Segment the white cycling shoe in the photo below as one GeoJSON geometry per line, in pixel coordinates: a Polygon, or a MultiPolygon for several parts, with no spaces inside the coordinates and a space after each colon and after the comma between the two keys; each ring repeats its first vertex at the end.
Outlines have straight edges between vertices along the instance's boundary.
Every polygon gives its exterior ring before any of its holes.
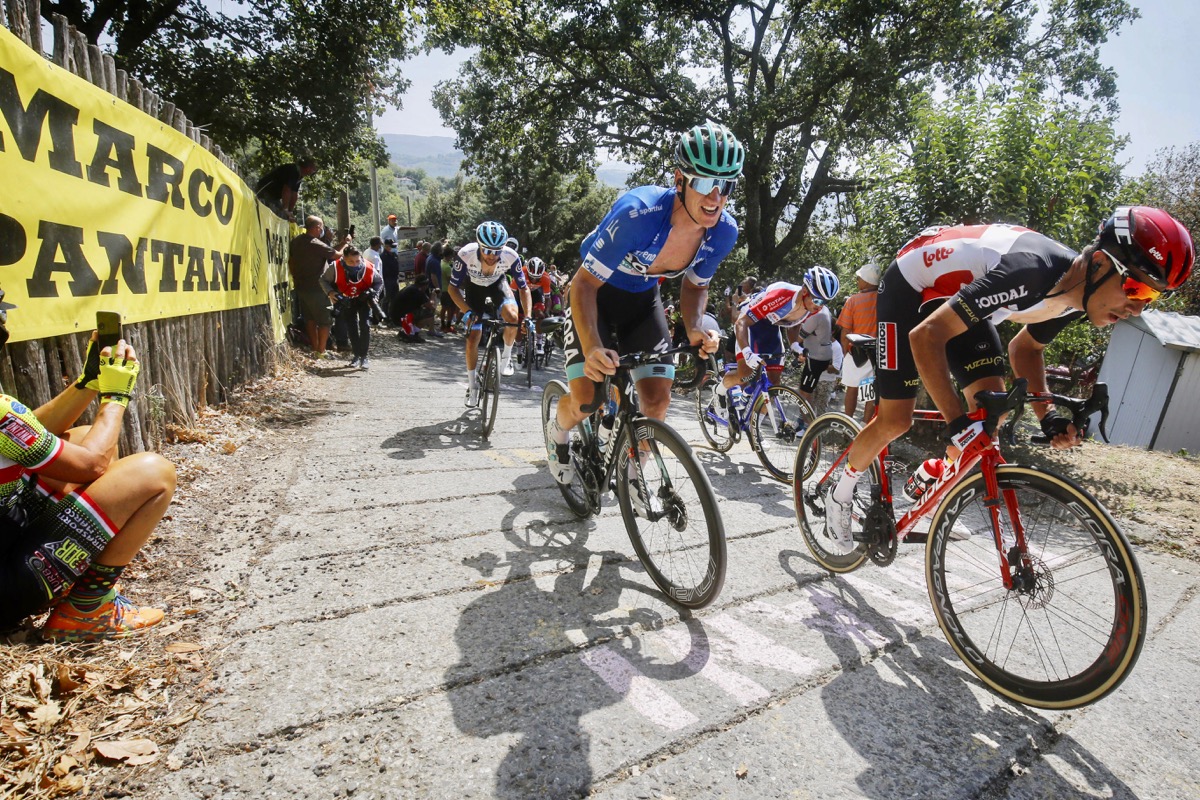
{"type": "Polygon", "coordinates": [[[854,545],[851,529],[853,510],[853,501],[846,503],[840,503],[834,499],[831,492],[826,498],[825,506],[826,520],[826,533],[828,537],[840,546],[849,549],[854,545]]]}
{"type": "Polygon", "coordinates": [[[501,370],[501,374],[506,377],[515,375],[515,370],[512,358],[509,358],[505,363],[501,370]]]}
{"type": "Polygon", "coordinates": [[[477,407],[479,402],[479,389],[477,385],[476,386],[467,388],[464,405],[469,408],[477,407]]]}

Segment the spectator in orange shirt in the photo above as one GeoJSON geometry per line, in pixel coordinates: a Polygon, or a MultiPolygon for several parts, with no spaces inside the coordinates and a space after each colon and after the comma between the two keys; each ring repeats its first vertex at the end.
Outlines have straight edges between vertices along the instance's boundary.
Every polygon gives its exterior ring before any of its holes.
{"type": "MultiPolygon", "coordinates": [[[[861,367],[857,365],[852,357],[848,335],[853,334],[876,336],[876,305],[878,293],[879,269],[874,263],[867,263],[856,272],[858,291],[847,299],[836,322],[840,330],[840,339],[845,357],[842,369],[841,383],[846,387],[844,409],[847,416],[853,416],[856,409],[860,387],[874,378],[874,371],[869,361],[861,367]]],[[[864,405],[864,419],[869,420],[874,410],[873,391],[864,405]]]]}

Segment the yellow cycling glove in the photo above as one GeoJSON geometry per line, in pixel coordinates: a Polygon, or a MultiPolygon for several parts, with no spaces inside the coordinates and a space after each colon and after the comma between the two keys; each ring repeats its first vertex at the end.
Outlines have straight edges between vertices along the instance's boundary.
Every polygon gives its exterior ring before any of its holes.
{"type": "Polygon", "coordinates": [[[93,340],[89,342],[83,366],[83,372],[75,383],[76,389],[85,390],[99,391],[98,379],[100,370],[100,348],[97,342],[93,340]]]}
{"type": "Polygon", "coordinates": [[[134,360],[119,359],[111,356],[100,358],[98,383],[101,403],[118,403],[127,408],[140,370],[140,363],[134,360]]]}

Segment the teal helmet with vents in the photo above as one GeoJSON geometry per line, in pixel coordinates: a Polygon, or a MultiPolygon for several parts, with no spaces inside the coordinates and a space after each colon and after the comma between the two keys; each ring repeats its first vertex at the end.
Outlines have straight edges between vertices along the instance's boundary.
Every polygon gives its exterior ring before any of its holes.
{"type": "Polygon", "coordinates": [[[483,247],[488,249],[497,250],[504,247],[508,234],[506,229],[501,223],[494,221],[485,221],[478,226],[476,230],[476,236],[478,244],[483,247]]]}
{"type": "Polygon", "coordinates": [[[675,150],[675,159],[680,170],[690,176],[729,180],[738,178],[742,174],[745,158],[745,150],[741,143],[726,126],[710,122],[692,128],[681,135],[675,150]]]}

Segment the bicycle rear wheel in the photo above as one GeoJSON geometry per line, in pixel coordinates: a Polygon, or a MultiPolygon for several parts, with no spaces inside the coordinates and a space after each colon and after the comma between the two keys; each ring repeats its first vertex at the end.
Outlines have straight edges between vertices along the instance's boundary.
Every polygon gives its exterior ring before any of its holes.
{"type": "Polygon", "coordinates": [[[751,413],[749,430],[751,446],[770,475],[777,480],[788,482],[792,480],[792,469],[798,442],[813,420],[814,415],[810,406],[797,391],[785,386],[773,386],[760,395],[751,413]]]}
{"type": "Polygon", "coordinates": [[[700,385],[696,395],[697,417],[703,434],[709,445],[719,452],[728,452],[736,442],[736,422],[731,422],[729,418],[731,414],[727,401],[723,406],[715,391],[720,385],[721,378],[710,372],[700,385]]]}
{"type": "Polygon", "coordinates": [[[488,439],[494,427],[497,414],[500,383],[499,379],[501,352],[497,346],[488,350],[483,375],[483,384],[480,388],[480,400],[482,415],[482,435],[484,439],[488,439]]]}
{"type": "MultiPolygon", "coordinates": [[[[583,473],[583,454],[591,434],[589,420],[584,420],[581,424],[571,431],[569,441],[573,459],[575,463],[575,480],[570,484],[557,484],[568,506],[575,515],[581,519],[591,516],[595,512],[588,498],[583,473]]],[[[543,391],[541,406],[543,437],[548,420],[557,413],[557,406],[562,397],[568,394],[568,389],[562,381],[552,380],[547,382],[543,391]]]]}
{"type": "Polygon", "coordinates": [[[623,518],[635,552],[651,579],[671,600],[684,607],[694,609],[706,606],[716,598],[723,585],[726,568],[726,550],[724,530],[716,499],[707,477],[691,449],[678,433],[661,421],[640,417],[626,425],[620,436],[616,472],[617,495],[623,518]]]}
{"type": "Polygon", "coordinates": [[[1024,531],[1028,564],[1017,570],[1022,585],[1009,591],[1001,581],[984,475],[975,472],[952,489],[934,513],[926,557],[928,590],[939,625],[957,655],[993,692],[1021,703],[1041,708],[1068,709],[1093,703],[1114,690],[1134,667],[1145,639],[1147,615],[1145,592],[1139,566],[1123,533],[1104,507],[1076,483],[1055,474],[1015,465],[1001,465],[996,472],[1004,503],[998,511],[1003,530],[1014,531],[1014,520],[1024,531]]]}
{"type": "MultiPolygon", "coordinates": [[[[792,470],[794,505],[799,526],[805,542],[814,559],[824,568],[837,573],[849,572],[861,566],[867,557],[866,545],[858,542],[850,546],[841,545],[827,534],[825,507],[828,495],[836,485],[847,464],[846,453],[861,429],[856,421],[840,413],[828,413],[814,420],[800,440],[792,470]]],[[[854,512],[851,533],[861,532],[866,509],[870,507],[879,478],[877,459],[855,489],[854,512]]]]}

